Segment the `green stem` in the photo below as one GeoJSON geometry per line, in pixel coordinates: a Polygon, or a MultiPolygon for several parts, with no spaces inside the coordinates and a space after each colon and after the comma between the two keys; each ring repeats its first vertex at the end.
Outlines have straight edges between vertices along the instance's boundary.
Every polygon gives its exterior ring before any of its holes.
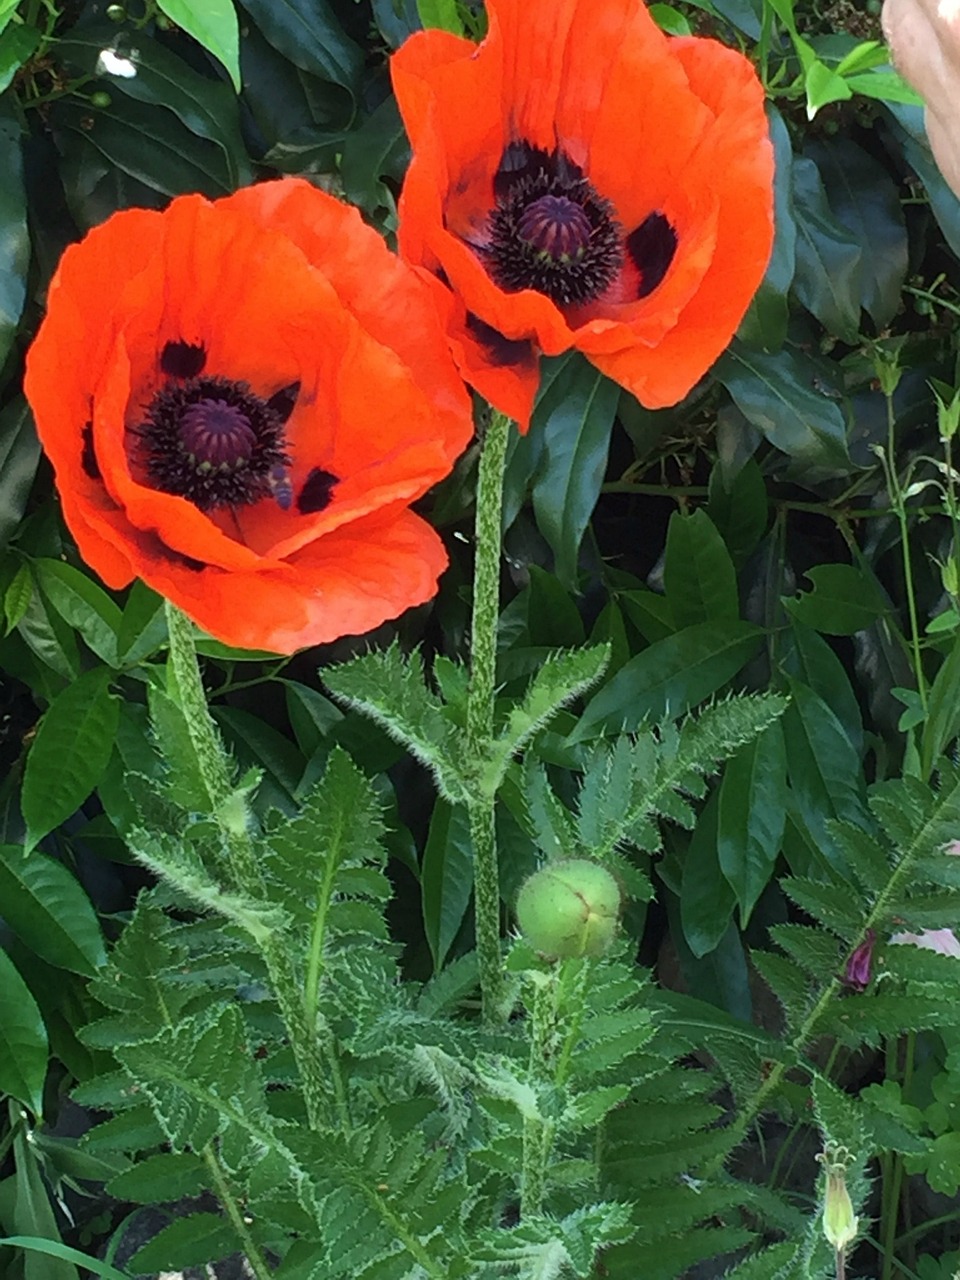
{"type": "Polygon", "coordinates": [[[918,615],[910,555],[909,530],[907,510],[895,463],[895,418],[892,393],[887,393],[886,400],[888,435],[887,453],[883,458],[891,499],[899,522],[902,559],[910,627],[910,637],[915,677],[924,717],[928,715],[927,687],[922,664],[918,615]]]}
{"type": "Polygon", "coordinates": [[[271,1272],[249,1230],[243,1214],[235,1199],[224,1175],[216,1154],[209,1143],[204,1149],[202,1154],[218,1198],[225,1211],[240,1241],[244,1255],[257,1280],[271,1280],[271,1272]]]}
{"type": "MultiPolygon", "coordinates": [[[[469,680],[466,715],[466,749],[469,774],[475,779],[481,779],[494,739],[494,709],[500,590],[503,478],[511,421],[494,410],[480,454],[475,531],[475,560],[469,680]]],[[[474,882],[477,950],[484,1022],[493,1026],[506,1020],[500,936],[500,892],[495,820],[496,793],[478,784],[467,804],[474,859],[474,882]]]]}
{"type": "MultiPolygon", "coordinates": [[[[244,825],[227,816],[224,803],[232,794],[231,764],[208,707],[196,653],[192,623],[167,600],[166,607],[170,649],[170,666],[181,706],[209,799],[211,812],[218,825],[226,849],[229,868],[238,890],[257,901],[263,901],[266,896],[252,840],[244,825]]],[[[315,1025],[307,1024],[295,969],[284,939],[272,934],[254,940],[262,956],[289,1036],[302,1085],[309,1123],[314,1130],[323,1128],[329,1094],[326,1069],[315,1025]]]]}
{"type": "MultiPolygon", "coordinates": [[[[546,1180],[546,1172],[553,1145],[554,1124],[539,1115],[524,1119],[522,1146],[521,1217],[536,1215],[542,1211],[546,1180]]],[[[529,1068],[531,1079],[546,1084],[550,1077],[549,1066],[557,1012],[558,974],[555,970],[548,975],[537,975],[544,980],[536,988],[530,1022],[530,1045],[529,1068]]]]}

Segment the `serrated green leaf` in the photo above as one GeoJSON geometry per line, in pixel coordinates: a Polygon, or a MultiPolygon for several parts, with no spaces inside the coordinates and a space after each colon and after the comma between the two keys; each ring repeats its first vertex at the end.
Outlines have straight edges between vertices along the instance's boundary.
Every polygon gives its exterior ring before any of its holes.
{"type": "Polygon", "coordinates": [[[83,674],[57,696],[44,715],[27,758],[23,782],[22,807],[28,831],[26,846],[28,853],[46,835],[77,810],[97,784],[109,760],[119,720],[119,703],[108,690],[112,672],[101,667],[83,674]]]}
{"type": "Polygon", "coordinates": [[[145,1158],[111,1179],[107,1187],[108,1193],[119,1199],[142,1204],[154,1204],[177,1201],[188,1196],[196,1196],[208,1188],[210,1177],[203,1160],[193,1153],[159,1153],[145,1158]]]}
{"type": "Polygon", "coordinates": [[[444,714],[440,700],[426,688],[422,659],[417,653],[405,658],[395,643],[386,651],[369,653],[322,673],[323,680],[336,697],[369,715],[396,740],[402,743],[433,772],[442,795],[453,803],[466,798],[466,787],[457,765],[457,734],[452,723],[444,714]]]}
{"type": "Polygon", "coordinates": [[[481,784],[487,795],[494,796],[499,788],[510,760],[519,753],[535,734],[549,722],[557,711],[596,683],[609,663],[610,650],[608,645],[596,645],[576,651],[548,655],[531,681],[520,704],[511,709],[505,729],[491,745],[488,757],[484,764],[481,784]]]}
{"type": "Polygon", "coordinates": [[[133,1255],[131,1263],[138,1273],[164,1271],[181,1271],[185,1268],[221,1261],[237,1251],[239,1240],[226,1218],[210,1213],[194,1213],[182,1217],[178,1217],[165,1226],[133,1255]]]}

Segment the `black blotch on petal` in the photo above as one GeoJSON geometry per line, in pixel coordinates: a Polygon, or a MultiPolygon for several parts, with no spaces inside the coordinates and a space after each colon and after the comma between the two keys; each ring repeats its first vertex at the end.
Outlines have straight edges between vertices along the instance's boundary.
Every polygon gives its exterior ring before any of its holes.
{"type": "Polygon", "coordinates": [[[194,377],[202,372],[206,364],[207,354],[205,347],[201,344],[192,344],[182,340],[166,342],[161,354],[160,363],[161,371],[168,376],[186,379],[194,377]]]}
{"type": "Polygon", "coordinates": [[[81,434],[82,441],[81,458],[81,463],[83,471],[90,479],[98,481],[102,478],[94,447],[92,429],[92,422],[88,421],[84,424],[81,434]]]}
{"type": "Polygon", "coordinates": [[[498,367],[531,365],[536,361],[530,340],[512,340],[507,338],[494,328],[469,311],[466,316],[466,327],[471,334],[484,348],[491,363],[498,367]]]}
{"type": "Polygon", "coordinates": [[[320,468],[314,468],[309,474],[296,500],[297,510],[304,515],[317,513],[326,508],[331,500],[334,487],[338,482],[338,477],[320,468]]]}
{"type": "Polygon", "coordinates": [[[302,385],[299,380],[282,388],[267,400],[267,408],[277,415],[282,423],[286,423],[293,411],[302,385]]]}
{"type": "Polygon", "coordinates": [[[194,572],[201,572],[209,566],[204,562],[177,552],[172,551],[168,549],[166,553],[167,558],[175,561],[184,567],[194,572]]]}
{"type": "Polygon", "coordinates": [[[677,235],[665,215],[656,212],[651,214],[631,233],[626,237],[626,249],[640,275],[640,283],[637,293],[638,299],[647,296],[660,284],[670,267],[676,252],[678,241],[677,235]]]}

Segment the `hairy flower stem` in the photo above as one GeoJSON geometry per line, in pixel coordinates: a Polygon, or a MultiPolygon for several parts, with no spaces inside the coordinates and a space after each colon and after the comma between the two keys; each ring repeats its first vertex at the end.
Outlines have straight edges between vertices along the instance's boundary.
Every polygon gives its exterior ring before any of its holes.
{"type": "MultiPolygon", "coordinates": [[[[542,1211],[548,1163],[552,1152],[555,1124],[541,1116],[525,1118],[523,1128],[523,1147],[521,1193],[521,1218],[536,1215],[542,1211]]],[[[548,975],[538,975],[542,980],[536,989],[530,1019],[530,1045],[529,1068],[531,1079],[546,1084],[552,1075],[548,1068],[553,1056],[552,1050],[556,1032],[557,1006],[559,991],[558,971],[554,971],[548,975]]]]}
{"type": "MultiPolygon", "coordinates": [[[[244,822],[238,822],[225,803],[233,794],[230,762],[208,707],[196,653],[192,624],[170,601],[165,602],[170,646],[170,664],[180,704],[213,814],[223,838],[230,872],[238,890],[256,901],[264,901],[266,895],[251,840],[244,822]]],[[[308,1025],[299,993],[295,970],[282,938],[271,933],[253,938],[263,958],[294,1053],[311,1129],[322,1129],[327,1108],[329,1064],[325,1064],[321,1044],[315,1028],[308,1025]]]]}
{"type": "Polygon", "coordinates": [[[494,707],[500,590],[499,586],[502,531],[503,476],[511,421],[494,410],[480,453],[475,529],[475,559],[469,681],[466,720],[466,769],[473,784],[467,804],[474,858],[474,881],[477,948],[484,1023],[490,1026],[504,1022],[509,1014],[504,995],[505,987],[500,944],[500,892],[495,820],[496,792],[478,783],[491,752],[494,735],[494,707]]]}

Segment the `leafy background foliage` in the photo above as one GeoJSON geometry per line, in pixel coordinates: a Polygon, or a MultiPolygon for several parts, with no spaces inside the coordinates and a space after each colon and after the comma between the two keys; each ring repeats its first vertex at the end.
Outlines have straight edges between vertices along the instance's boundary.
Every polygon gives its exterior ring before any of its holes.
{"type": "MultiPolygon", "coordinates": [[[[234,763],[235,804],[253,807],[262,875],[255,894],[225,875],[222,811],[212,808],[166,667],[163,603],[142,585],[114,597],[89,575],[71,547],[20,389],[21,363],[61,249],[116,209],[198,190],[212,197],[276,173],[302,173],[353,202],[390,238],[407,151],[385,59],[420,24],[480,34],[483,11],[455,0],[0,0],[0,753],[0,1085],[9,1105],[0,1135],[0,1231],[66,1245],[142,1274],[258,1250],[286,1277],[493,1276],[793,1277],[835,1275],[836,1258],[821,1232],[816,1153],[826,1140],[844,1146],[861,1235],[847,1273],[948,1280],[959,1263],[960,1092],[954,958],[891,941],[895,935],[960,924],[960,865],[941,849],[960,835],[955,741],[960,724],[960,568],[951,438],[957,422],[960,207],[931,162],[918,104],[887,67],[873,3],[748,0],[653,6],[666,30],[713,35],[750,53],[764,78],[777,161],[777,240],[765,281],[729,350],[681,406],[653,414],[573,356],[547,362],[532,431],[511,441],[506,480],[496,814],[506,908],[542,857],[596,856],[615,869],[630,896],[619,950],[595,966],[571,960],[552,970],[516,940],[507,961],[518,1002],[530,1012],[550,993],[554,1034],[529,1055],[532,1018],[494,1035],[476,1022],[471,855],[456,748],[463,729],[475,449],[426,504],[453,558],[437,600],[374,637],[281,661],[198,641],[217,725],[234,763]],[[303,1129],[304,1099],[265,967],[264,940],[281,939],[329,1038],[322,1133],[303,1129]],[[517,1221],[520,1164],[541,1140],[553,1151],[540,1208],[517,1221]],[[180,1206],[131,1258],[130,1232],[157,1203],[180,1206]],[[842,982],[850,960],[872,939],[866,990],[842,982]]],[[[72,1280],[76,1256],[0,1247],[0,1273],[12,1280],[72,1280]]]]}

